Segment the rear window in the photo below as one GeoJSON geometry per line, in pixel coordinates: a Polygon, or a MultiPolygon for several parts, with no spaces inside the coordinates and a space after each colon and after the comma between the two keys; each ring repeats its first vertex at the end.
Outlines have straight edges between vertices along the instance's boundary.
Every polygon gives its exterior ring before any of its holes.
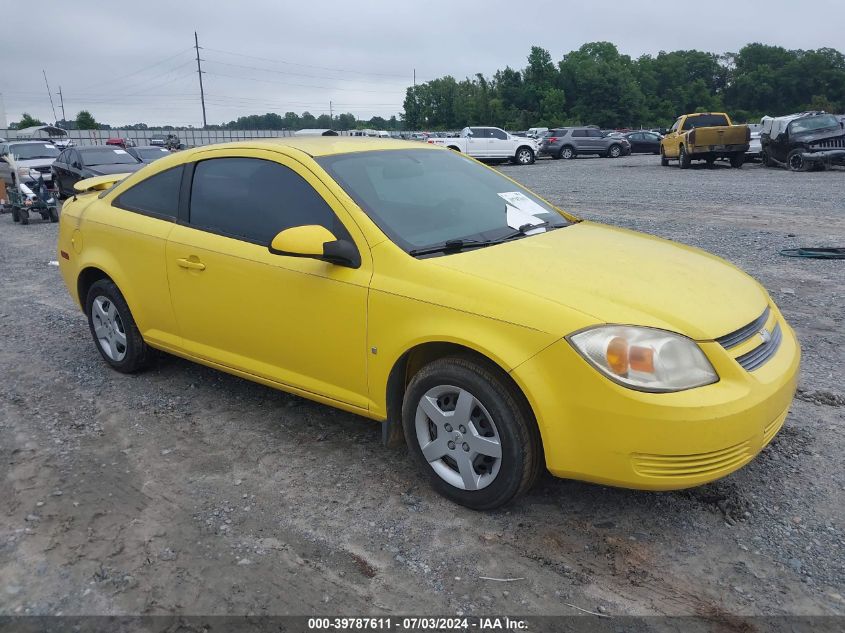
{"type": "Polygon", "coordinates": [[[79,152],[85,165],[129,164],[136,164],[140,162],[125,150],[117,148],[105,147],[88,149],[79,152]]]}
{"type": "Polygon", "coordinates": [[[721,114],[706,114],[696,116],[688,117],[684,123],[683,128],[685,130],[702,127],[709,127],[726,126],[730,125],[726,116],[721,114]]]}

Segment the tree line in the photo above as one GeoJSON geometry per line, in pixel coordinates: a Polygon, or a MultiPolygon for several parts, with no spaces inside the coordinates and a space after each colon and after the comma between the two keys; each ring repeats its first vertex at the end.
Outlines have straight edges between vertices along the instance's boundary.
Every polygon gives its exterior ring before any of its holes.
{"type": "Polygon", "coordinates": [[[621,53],[611,42],[592,42],[568,53],[556,64],[548,50],[532,46],[525,69],[516,70],[507,66],[488,78],[480,74],[460,80],[448,75],[407,89],[404,104],[405,125],[411,129],[459,129],[468,125],[483,124],[512,129],[545,126],[592,124],[607,128],[624,127],[668,127],[679,114],[698,111],[728,111],[736,121],[752,122],[767,114],[774,116],[811,109],[841,112],[845,109],[845,56],[836,49],[794,50],[757,43],[747,44],[737,53],[718,54],[694,50],[684,50],[647,55],[634,59],[621,53]]]}

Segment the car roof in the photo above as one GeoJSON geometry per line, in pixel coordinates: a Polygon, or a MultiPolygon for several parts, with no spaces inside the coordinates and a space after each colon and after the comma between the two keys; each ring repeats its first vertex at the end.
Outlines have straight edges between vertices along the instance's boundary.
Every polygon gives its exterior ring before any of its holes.
{"type": "Polygon", "coordinates": [[[152,149],[164,151],[169,151],[160,146],[154,145],[140,145],[138,146],[133,146],[126,149],[132,149],[136,150],[141,149],[152,149]]]}
{"type": "Polygon", "coordinates": [[[191,155],[212,149],[221,148],[265,149],[272,151],[283,151],[287,149],[295,149],[314,157],[359,152],[381,150],[408,149],[439,149],[434,146],[411,141],[404,141],[392,138],[325,136],[286,137],[258,139],[202,146],[181,152],[181,156],[191,155]]]}
{"type": "Polygon", "coordinates": [[[13,140],[8,142],[9,145],[26,144],[37,144],[41,145],[46,144],[51,144],[54,142],[46,139],[28,139],[26,140],[13,140]]]}

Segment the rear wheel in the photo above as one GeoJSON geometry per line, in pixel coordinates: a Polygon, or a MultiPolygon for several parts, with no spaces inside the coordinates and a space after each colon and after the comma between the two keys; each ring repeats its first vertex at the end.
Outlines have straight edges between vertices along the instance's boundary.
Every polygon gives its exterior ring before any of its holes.
{"type": "Polygon", "coordinates": [[[20,221],[19,212],[17,206],[11,206],[11,210],[12,218],[14,223],[18,223],[20,221]]]}
{"type": "Polygon", "coordinates": [[[25,207],[22,208],[19,208],[18,212],[19,220],[21,225],[29,225],[29,210],[25,207]]]}
{"type": "Polygon", "coordinates": [[[569,159],[573,159],[576,157],[576,153],[574,149],[570,146],[566,146],[561,149],[560,154],[559,154],[561,158],[569,160],[569,159]]]}
{"type": "Polygon", "coordinates": [[[684,147],[682,145],[679,150],[679,165],[680,169],[688,169],[691,164],[691,160],[684,147]]]}
{"type": "Polygon", "coordinates": [[[477,510],[486,510],[496,508],[523,494],[532,486],[543,466],[541,441],[534,420],[514,388],[491,367],[468,358],[452,357],[435,361],[424,367],[412,378],[405,395],[403,405],[403,426],[411,453],[436,490],[453,501],[477,510]]]}
{"type": "Polygon", "coordinates": [[[148,365],[152,355],[150,348],[145,343],[123,296],[115,284],[110,279],[102,279],[95,282],[88,291],[85,304],[91,333],[98,350],[103,358],[112,368],[123,373],[132,373],[148,365]]]}
{"type": "Polygon", "coordinates": [[[743,153],[735,153],[731,155],[730,160],[731,167],[738,169],[743,167],[745,157],[743,153]]]}

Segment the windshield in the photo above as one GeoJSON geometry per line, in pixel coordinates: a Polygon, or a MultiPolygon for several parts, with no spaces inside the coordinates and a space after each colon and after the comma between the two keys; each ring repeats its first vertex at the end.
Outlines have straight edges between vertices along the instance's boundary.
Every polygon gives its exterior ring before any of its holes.
{"type": "Polygon", "coordinates": [[[328,156],[317,159],[321,165],[396,244],[408,251],[437,245],[452,240],[496,240],[511,235],[523,226],[547,222],[553,227],[571,224],[560,212],[497,172],[476,163],[456,152],[418,149],[363,152],[328,156]]]}
{"type": "Polygon", "coordinates": [[[54,145],[46,143],[27,143],[25,144],[19,144],[11,145],[9,149],[15,160],[28,160],[44,158],[56,158],[60,152],[54,145]]]}
{"type": "Polygon", "coordinates": [[[832,115],[820,115],[792,121],[789,125],[789,131],[794,134],[835,127],[839,127],[839,121],[832,115]]]}
{"type": "Polygon", "coordinates": [[[88,150],[81,152],[84,164],[89,165],[124,164],[135,164],[139,162],[136,159],[123,149],[113,149],[104,147],[88,150]]]}
{"type": "Polygon", "coordinates": [[[704,114],[706,115],[688,116],[683,125],[684,130],[703,127],[711,127],[728,126],[730,125],[726,116],[722,114],[704,114]]]}
{"type": "Polygon", "coordinates": [[[143,149],[139,149],[135,150],[142,159],[149,160],[154,160],[162,157],[171,153],[167,150],[162,148],[147,148],[143,149]]]}

